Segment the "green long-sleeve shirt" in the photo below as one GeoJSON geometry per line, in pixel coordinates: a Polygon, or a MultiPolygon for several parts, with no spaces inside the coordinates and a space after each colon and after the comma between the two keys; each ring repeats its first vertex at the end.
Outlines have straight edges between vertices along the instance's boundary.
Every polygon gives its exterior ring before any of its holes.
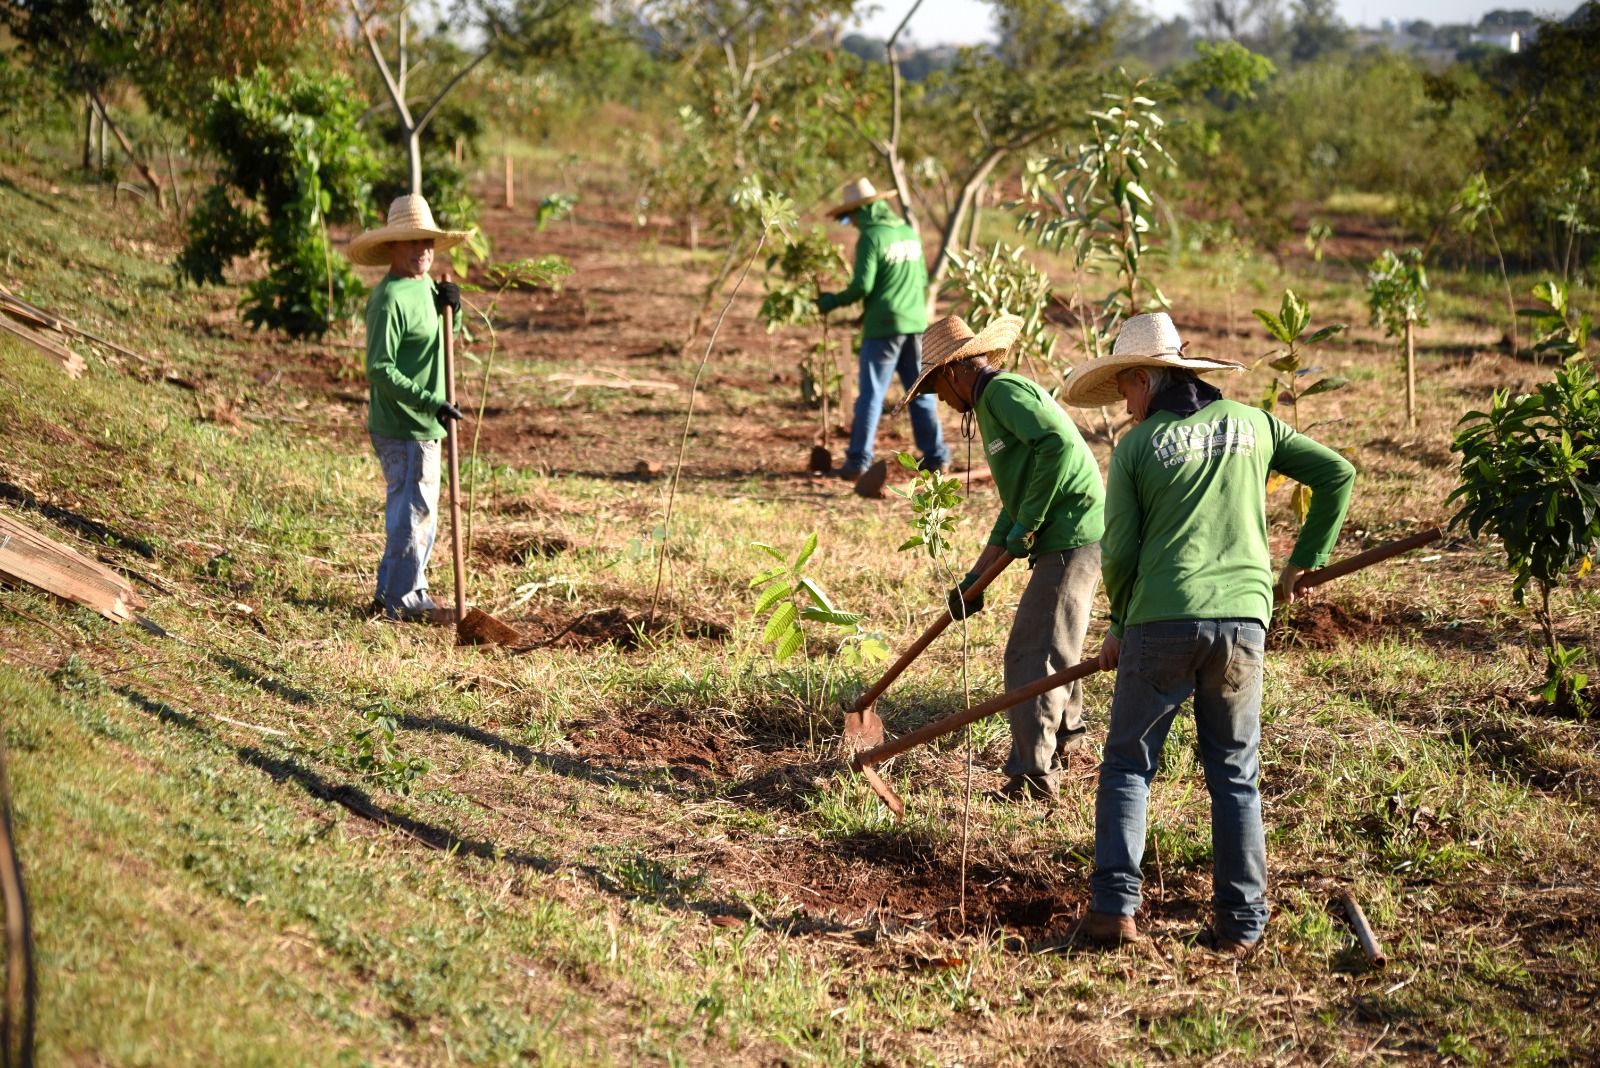
{"type": "Polygon", "coordinates": [[[401,278],[389,273],[370,293],[366,308],[366,372],[370,387],[368,429],[377,436],[402,440],[427,441],[442,439],[446,433],[436,414],[446,399],[441,320],[434,303],[435,285],[430,277],[401,278]]]}
{"type": "Polygon", "coordinates": [[[862,337],[866,339],[921,333],[927,328],[927,293],[928,278],[921,242],[916,233],[885,201],[876,201],[856,211],[850,218],[860,232],[856,246],[853,277],[846,288],[836,294],[823,294],[818,305],[824,312],[864,300],[862,337]]]}
{"type": "Polygon", "coordinates": [[[1120,637],[1125,626],[1156,621],[1231,618],[1270,620],[1274,587],[1267,536],[1265,486],[1269,472],[1279,472],[1311,488],[1310,511],[1289,559],[1297,566],[1309,569],[1324,564],[1345,518],[1355,470],[1343,457],[1259,409],[1220,399],[1185,418],[1158,411],[1129,431],[1114,450],[1107,479],[1105,536],[1102,541],[1103,584],[1110,602],[1111,632],[1120,637]]]}
{"type": "Polygon", "coordinates": [[[1100,540],[1104,529],[1104,492],[1097,464],[1074,423],[1036,383],[1018,374],[1002,373],[989,380],[981,392],[976,407],[978,426],[1002,506],[987,543],[1004,547],[1014,525],[1035,533],[1033,555],[1076,548],[1100,540]]]}

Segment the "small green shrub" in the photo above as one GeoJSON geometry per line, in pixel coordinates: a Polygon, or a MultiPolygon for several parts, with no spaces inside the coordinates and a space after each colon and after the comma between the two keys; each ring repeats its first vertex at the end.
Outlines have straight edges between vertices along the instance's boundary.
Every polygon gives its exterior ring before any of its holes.
{"type": "Polygon", "coordinates": [[[1465,525],[1474,536],[1486,533],[1499,536],[1514,578],[1513,598],[1523,605],[1530,583],[1539,591],[1532,611],[1541,628],[1546,658],[1545,698],[1560,710],[1584,713],[1592,701],[1584,695],[1589,679],[1578,667],[1587,658],[1581,649],[1567,649],[1557,640],[1550,604],[1552,590],[1588,575],[1600,550],[1600,388],[1591,362],[1574,355],[1536,393],[1511,397],[1508,391],[1496,391],[1487,412],[1473,411],[1463,417],[1451,449],[1461,454],[1460,483],[1447,500],[1461,504],[1452,522],[1465,525]]]}
{"type": "MultiPolygon", "coordinates": [[[[1283,350],[1273,353],[1269,365],[1276,373],[1259,406],[1269,412],[1275,411],[1279,404],[1287,404],[1293,411],[1292,422],[1297,432],[1310,428],[1302,428],[1302,401],[1306,398],[1344,388],[1349,382],[1344,376],[1332,375],[1309,381],[1321,368],[1303,366],[1302,357],[1308,349],[1344,331],[1347,324],[1329,324],[1305,336],[1310,323],[1309,304],[1290,290],[1286,290],[1277,315],[1265,309],[1253,309],[1253,313],[1277,342],[1284,346],[1283,350]]],[[[1303,523],[1309,511],[1311,489],[1297,483],[1291,500],[1299,524],[1303,523]]]]}

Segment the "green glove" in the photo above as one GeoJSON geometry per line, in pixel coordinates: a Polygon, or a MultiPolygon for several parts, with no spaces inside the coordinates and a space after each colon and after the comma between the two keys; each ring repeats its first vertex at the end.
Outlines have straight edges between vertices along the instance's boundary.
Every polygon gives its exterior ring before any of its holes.
{"type": "Polygon", "coordinates": [[[820,293],[817,299],[817,307],[822,314],[826,314],[838,306],[836,294],[830,293],[820,293]]]}
{"type": "Polygon", "coordinates": [[[1008,553],[1014,557],[1022,559],[1031,557],[1034,540],[1034,532],[1025,529],[1019,524],[1014,524],[1007,536],[1005,547],[1008,553]]]}

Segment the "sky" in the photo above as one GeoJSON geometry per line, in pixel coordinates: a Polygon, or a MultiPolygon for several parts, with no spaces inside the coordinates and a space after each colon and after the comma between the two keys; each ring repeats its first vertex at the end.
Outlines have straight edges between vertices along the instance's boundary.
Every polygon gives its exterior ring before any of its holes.
{"type": "MultiPolygon", "coordinates": [[[[1545,15],[1566,15],[1579,5],[1573,0],[1532,0],[1520,4],[1512,0],[1338,0],[1340,15],[1351,25],[1375,25],[1386,17],[1402,22],[1420,19],[1436,23],[1475,22],[1489,10],[1526,8],[1545,15]]],[[[918,45],[977,43],[990,37],[990,8],[980,0],[924,0],[906,33],[918,45]]],[[[877,0],[880,12],[859,22],[861,31],[873,36],[888,37],[911,4],[911,0],[877,0]]],[[[1191,0],[1144,0],[1144,8],[1163,20],[1181,14],[1188,17],[1192,9],[1191,0]]]]}

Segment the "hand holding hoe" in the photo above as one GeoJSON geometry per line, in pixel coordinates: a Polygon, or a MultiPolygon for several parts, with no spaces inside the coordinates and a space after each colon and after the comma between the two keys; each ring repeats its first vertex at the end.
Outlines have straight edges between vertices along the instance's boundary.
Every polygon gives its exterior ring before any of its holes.
{"type": "MultiPolygon", "coordinates": [[[[519,631],[476,607],[466,608],[465,571],[460,515],[458,422],[445,420],[449,485],[449,497],[457,645],[497,644],[504,645],[521,644],[524,639],[519,631]]],[[[455,405],[454,347],[454,310],[447,305],[443,312],[445,377],[446,401],[455,405]]]]}
{"type": "MultiPolygon", "coordinates": [[[[844,717],[843,744],[851,752],[881,745],[884,739],[884,724],[873,708],[876,701],[910,664],[943,632],[954,619],[947,610],[902,654],[875,685],[860,696],[844,717]]],[[[984,590],[1015,558],[1004,554],[981,574],[963,594],[963,602],[968,602],[984,590]]]]}
{"type": "MultiPolygon", "coordinates": [[[[991,714],[1002,711],[1054,689],[1094,674],[1099,670],[1097,659],[1090,659],[964,710],[927,724],[900,738],[856,753],[850,762],[852,768],[862,773],[872,788],[897,817],[903,815],[905,805],[889,784],[875,771],[875,765],[919,745],[950,733],[991,714]]],[[[1441,537],[1441,529],[1434,527],[1417,534],[1382,544],[1324,568],[1304,573],[1294,585],[1297,593],[1427,544],[1441,537]]],[[[864,696],[863,701],[880,693],[886,682],[864,696]]],[[[875,715],[871,717],[877,723],[881,734],[881,722],[875,715]]]]}

